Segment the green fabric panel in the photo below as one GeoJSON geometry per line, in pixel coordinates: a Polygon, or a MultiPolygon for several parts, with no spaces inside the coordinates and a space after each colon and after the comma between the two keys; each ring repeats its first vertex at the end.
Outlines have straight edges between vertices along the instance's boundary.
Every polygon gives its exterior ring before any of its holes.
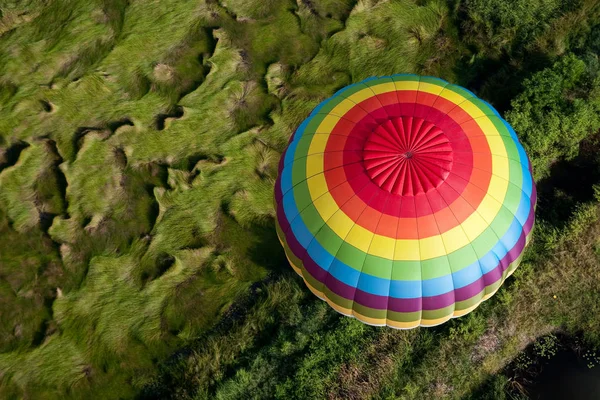
{"type": "Polygon", "coordinates": [[[357,302],[354,302],[352,306],[354,310],[360,314],[370,318],[385,319],[387,316],[387,310],[383,309],[375,309],[364,306],[357,302]]]}
{"type": "Polygon", "coordinates": [[[440,88],[440,92],[446,87],[451,84],[445,81],[444,82],[446,83],[442,83],[439,78],[437,78],[429,76],[421,76],[419,80],[420,83],[427,83],[438,86],[440,88]]]}
{"type": "Polygon", "coordinates": [[[323,291],[324,295],[334,303],[339,306],[347,309],[351,309],[353,305],[353,301],[351,299],[347,299],[338,295],[330,290],[329,288],[325,287],[323,287],[323,291]]]}
{"type": "Polygon", "coordinates": [[[321,229],[316,236],[316,240],[322,245],[326,244],[332,249],[339,249],[345,242],[334,232],[330,229],[328,225],[324,225],[321,229]]]}
{"type": "Polygon", "coordinates": [[[517,259],[512,262],[507,269],[507,275],[509,275],[513,273],[520,264],[524,254],[523,251],[517,258],[517,259]]]}
{"type": "Polygon", "coordinates": [[[408,261],[394,260],[393,263],[392,276],[392,280],[421,281],[421,261],[408,261]]]}
{"type": "Polygon", "coordinates": [[[401,322],[406,323],[415,322],[419,321],[421,317],[421,311],[409,312],[397,312],[389,310],[387,314],[387,319],[397,322],[401,322]]]}
{"type": "Polygon", "coordinates": [[[487,104],[482,100],[480,98],[474,97],[475,98],[470,98],[470,102],[478,107],[485,115],[492,116],[496,116],[496,114],[493,109],[492,110],[488,104],[487,104]]]}
{"type": "Polygon", "coordinates": [[[431,320],[434,319],[438,319],[446,317],[453,315],[454,309],[454,304],[452,304],[448,306],[440,309],[432,310],[423,310],[422,313],[422,319],[427,319],[431,320]]]}
{"type": "Polygon", "coordinates": [[[328,290],[324,284],[320,281],[316,279],[305,269],[303,265],[300,266],[300,267],[302,271],[302,275],[303,277],[308,283],[311,287],[322,293],[324,293],[328,290]]]}
{"type": "Polygon", "coordinates": [[[483,299],[483,290],[482,292],[466,300],[460,301],[455,302],[455,310],[457,311],[461,311],[469,308],[476,305],[477,304],[483,299]]]}
{"type": "MultiPolygon", "coordinates": [[[[299,190],[298,184],[305,182],[307,178],[306,173],[306,165],[312,158],[314,161],[315,157],[313,156],[309,156],[298,161],[301,162],[294,162],[292,169],[292,184],[295,190],[294,195],[296,196],[299,192],[296,191],[296,187],[299,190]]],[[[306,188],[301,188],[306,191],[308,188],[307,186],[306,188]]]]}
{"type": "Polygon", "coordinates": [[[304,132],[303,130],[303,134],[306,133],[310,134],[318,132],[317,131],[317,129],[320,125],[326,116],[327,115],[321,115],[317,114],[312,118],[306,126],[304,132]]]}
{"type": "Polygon", "coordinates": [[[302,211],[300,215],[309,231],[315,236],[321,228],[325,225],[325,223],[318,213],[318,212],[314,206],[311,205],[302,211]]]}
{"type": "Polygon", "coordinates": [[[503,203],[504,207],[511,211],[514,215],[516,213],[520,204],[521,199],[524,194],[522,190],[518,187],[513,184],[509,184],[509,186],[503,203]]]}
{"type": "Polygon", "coordinates": [[[421,270],[422,274],[421,279],[426,280],[443,276],[447,275],[451,269],[448,260],[446,256],[442,256],[437,258],[426,260],[421,261],[421,270]]]}
{"type": "Polygon", "coordinates": [[[519,152],[516,143],[511,137],[505,136],[501,136],[502,140],[503,140],[505,149],[507,153],[507,158],[508,158],[515,161],[520,163],[521,162],[519,152]]]}
{"type": "Polygon", "coordinates": [[[470,265],[476,262],[479,258],[470,244],[455,251],[448,254],[448,261],[450,266],[453,273],[457,272],[470,265]]]}
{"type": "Polygon", "coordinates": [[[389,279],[392,273],[392,260],[372,255],[366,255],[366,256],[362,270],[363,273],[385,279],[389,279]]]}
{"type": "MultiPolygon", "coordinates": [[[[310,196],[310,193],[306,191],[302,191],[298,184],[293,189],[294,197],[298,211],[302,213],[305,209],[313,204],[313,200],[310,196]]],[[[293,221],[289,221],[290,223],[293,221]]]]}
{"type": "Polygon", "coordinates": [[[366,255],[367,254],[352,245],[344,241],[337,254],[337,259],[342,262],[350,266],[355,269],[360,271],[364,262],[366,255]]]}
{"type": "Polygon", "coordinates": [[[492,230],[488,228],[474,240],[471,243],[471,245],[478,257],[478,259],[482,257],[494,247],[498,240],[497,236],[496,236],[492,230]]]}
{"type": "Polygon", "coordinates": [[[297,160],[301,162],[306,160],[303,159],[308,155],[309,149],[313,139],[316,134],[312,134],[307,136],[303,136],[298,142],[294,159],[295,164],[297,160]]]}
{"type": "Polygon", "coordinates": [[[514,185],[516,185],[518,190],[521,191],[522,186],[523,182],[523,175],[522,164],[518,161],[513,160],[509,160],[510,176],[510,182],[514,185]]]}
{"type": "Polygon", "coordinates": [[[494,231],[497,235],[499,240],[503,236],[508,229],[514,218],[514,213],[509,210],[505,207],[501,207],[495,217],[494,220],[490,226],[494,231]]]}
{"type": "Polygon", "coordinates": [[[485,287],[485,294],[487,295],[496,291],[501,285],[503,281],[504,280],[500,279],[499,280],[485,287]]]}
{"type": "Polygon", "coordinates": [[[419,82],[421,77],[417,75],[409,74],[402,74],[398,75],[392,75],[391,78],[394,82],[399,81],[412,81],[419,82]]]}
{"type": "Polygon", "coordinates": [[[298,268],[302,268],[303,264],[302,262],[293,252],[287,245],[285,248],[285,251],[286,255],[293,264],[298,268]]]}
{"type": "Polygon", "coordinates": [[[382,84],[390,83],[394,83],[394,80],[389,76],[384,76],[373,79],[369,79],[368,81],[363,82],[366,86],[371,87],[373,87],[382,84]]]}

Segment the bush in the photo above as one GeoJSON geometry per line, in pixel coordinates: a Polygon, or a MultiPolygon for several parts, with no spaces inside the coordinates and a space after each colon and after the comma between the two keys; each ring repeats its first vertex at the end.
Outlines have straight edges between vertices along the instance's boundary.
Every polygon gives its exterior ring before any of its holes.
{"type": "Polygon", "coordinates": [[[584,61],[573,55],[567,55],[556,62],[553,66],[535,74],[524,82],[524,90],[512,102],[512,108],[506,115],[507,120],[519,135],[532,161],[535,179],[539,179],[548,175],[550,165],[560,159],[570,159],[578,154],[578,144],[587,136],[600,128],[600,118],[597,113],[600,109],[600,82],[596,71],[588,69],[584,61]]]}
{"type": "Polygon", "coordinates": [[[509,50],[513,46],[529,42],[545,30],[552,18],[561,13],[561,0],[466,0],[463,5],[463,9],[467,15],[467,19],[464,24],[465,31],[489,51],[509,50]]]}

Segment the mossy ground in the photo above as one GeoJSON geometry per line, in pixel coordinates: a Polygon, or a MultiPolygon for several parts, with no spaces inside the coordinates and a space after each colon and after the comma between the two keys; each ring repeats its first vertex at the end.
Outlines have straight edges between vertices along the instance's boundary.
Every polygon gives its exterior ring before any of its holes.
{"type": "MultiPolygon", "coordinates": [[[[533,339],[550,331],[582,332],[587,342],[600,346],[598,234],[600,161],[597,157],[600,101],[600,7],[597,1],[513,0],[510,8],[501,1],[457,0],[268,0],[160,0],[32,0],[0,3],[0,398],[432,398],[472,396],[533,339]],[[493,299],[468,316],[434,329],[399,331],[370,327],[340,316],[312,296],[288,266],[275,234],[272,197],[277,163],[291,133],[317,104],[343,86],[370,76],[405,72],[434,75],[468,87],[497,107],[514,126],[532,158],[540,192],[536,233],[522,266],[493,299]]],[[[506,381],[499,377],[486,389],[495,399],[505,394],[506,381]]]]}

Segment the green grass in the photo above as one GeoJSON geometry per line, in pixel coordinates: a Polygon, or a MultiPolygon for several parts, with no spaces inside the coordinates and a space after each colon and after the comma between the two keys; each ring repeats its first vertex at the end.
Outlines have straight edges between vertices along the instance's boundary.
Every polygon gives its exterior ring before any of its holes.
{"type": "Polygon", "coordinates": [[[600,326],[592,316],[598,313],[598,191],[600,164],[597,153],[600,28],[600,9],[596,1],[561,2],[404,0],[134,1],[108,0],[35,0],[0,4],[0,397],[5,398],[411,398],[476,397],[483,386],[502,396],[508,381],[496,373],[538,336],[552,332],[585,332],[585,342],[600,346],[600,326]],[[346,85],[370,76],[404,72],[435,75],[466,86],[499,108],[515,128],[531,156],[540,190],[536,236],[523,264],[502,290],[474,313],[434,329],[399,331],[370,327],[340,316],[312,295],[288,265],[275,233],[272,195],[279,157],[293,131],[319,102],[346,85]]]}

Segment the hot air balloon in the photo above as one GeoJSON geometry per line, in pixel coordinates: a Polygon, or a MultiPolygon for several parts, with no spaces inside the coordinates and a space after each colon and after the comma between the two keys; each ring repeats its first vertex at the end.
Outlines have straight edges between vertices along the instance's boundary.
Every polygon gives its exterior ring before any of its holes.
{"type": "Polygon", "coordinates": [[[371,78],[346,87],[318,105],[294,133],[281,159],[275,189],[278,234],[290,263],[312,292],[339,312],[368,324],[404,329],[438,325],[452,318],[467,314],[495,293],[506,278],[516,270],[532,232],[536,194],[530,162],[514,131],[492,106],[466,89],[437,78],[405,74],[371,78]]]}

